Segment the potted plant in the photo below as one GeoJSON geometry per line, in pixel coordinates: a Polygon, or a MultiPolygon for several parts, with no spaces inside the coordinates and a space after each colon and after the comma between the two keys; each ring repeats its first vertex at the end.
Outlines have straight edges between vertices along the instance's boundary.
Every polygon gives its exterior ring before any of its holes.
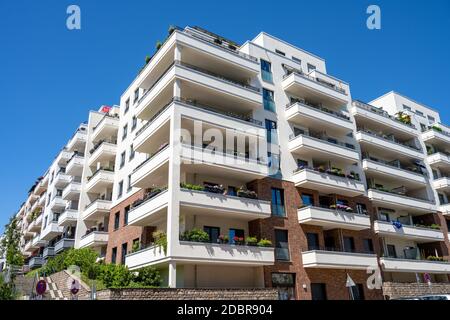
{"type": "Polygon", "coordinates": [[[246,238],[246,244],[249,246],[256,246],[258,242],[257,238],[252,236],[250,236],[246,238]]]}
{"type": "Polygon", "coordinates": [[[176,29],[175,26],[171,25],[170,25],[168,29],[168,35],[170,36],[175,30],[176,29]]]}
{"type": "Polygon", "coordinates": [[[204,191],[206,191],[212,193],[223,194],[225,190],[223,186],[224,185],[217,185],[205,184],[204,187],[204,191]]]}
{"type": "Polygon", "coordinates": [[[214,41],[214,43],[221,45],[222,44],[222,40],[218,38],[215,38],[214,41]]]}
{"type": "Polygon", "coordinates": [[[260,247],[270,247],[272,246],[272,242],[270,240],[263,238],[264,239],[260,239],[260,241],[256,244],[260,247]]]}
{"type": "Polygon", "coordinates": [[[157,41],[155,47],[157,52],[162,46],[161,40],[160,42],[159,40],[157,41]]]}
{"type": "Polygon", "coordinates": [[[219,235],[218,239],[219,241],[219,243],[223,244],[227,244],[229,241],[229,237],[226,235],[219,235]]]}
{"type": "Polygon", "coordinates": [[[241,186],[237,191],[237,196],[240,197],[248,198],[253,199],[257,199],[257,195],[256,192],[247,189],[243,186],[241,186]]]}

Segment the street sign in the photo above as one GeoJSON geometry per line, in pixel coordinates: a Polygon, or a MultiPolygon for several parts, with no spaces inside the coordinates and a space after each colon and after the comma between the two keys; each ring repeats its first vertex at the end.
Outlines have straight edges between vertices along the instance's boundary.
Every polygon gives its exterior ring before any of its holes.
{"type": "Polygon", "coordinates": [[[75,295],[79,292],[80,284],[77,280],[73,280],[70,290],[73,296],[74,295],[75,295]]]}
{"type": "Polygon", "coordinates": [[[46,292],[47,286],[46,282],[44,281],[46,280],[41,280],[37,282],[36,287],[36,292],[38,295],[42,295],[46,292]]]}

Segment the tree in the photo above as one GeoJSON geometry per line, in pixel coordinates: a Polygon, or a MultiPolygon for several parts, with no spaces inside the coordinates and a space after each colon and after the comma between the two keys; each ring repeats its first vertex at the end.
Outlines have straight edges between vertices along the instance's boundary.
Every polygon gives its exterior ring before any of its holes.
{"type": "Polygon", "coordinates": [[[4,256],[6,260],[6,264],[10,266],[23,266],[24,260],[20,247],[20,243],[21,233],[18,226],[18,221],[15,216],[10,218],[9,223],[5,226],[5,230],[4,235],[0,243],[0,256],[4,256]]]}

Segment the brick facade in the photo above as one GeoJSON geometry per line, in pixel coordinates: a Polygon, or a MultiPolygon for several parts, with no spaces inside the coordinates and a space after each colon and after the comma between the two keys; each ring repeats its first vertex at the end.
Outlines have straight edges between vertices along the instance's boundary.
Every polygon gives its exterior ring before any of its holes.
{"type": "MultiPolygon", "coordinates": [[[[298,220],[298,208],[302,206],[301,196],[303,192],[313,195],[315,205],[319,205],[319,192],[312,190],[298,188],[291,182],[267,178],[255,181],[248,184],[248,188],[255,191],[260,199],[271,200],[271,188],[283,189],[286,215],[285,217],[272,217],[249,222],[250,234],[259,237],[266,238],[275,243],[275,237],[274,230],[278,228],[287,230],[290,256],[290,261],[276,261],[273,266],[264,267],[265,287],[272,287],[272,273],[295,273],[295,286],[296,300],[311,300],[311,283],[325,283],[327,299],[341,299],[346,300],[350,298],[349,292],[345,285],[348,273],[357,284],[364,284],[364,298],[369,299],[382,299],[382,290],[368,290],[365,284],[368,276],[365,271],[357,270],[303,268],[301,252],[309,250],[306,235],[309,231],[319,234],[319,243],[321,247],[325,246],[324,235],[333,236],[340,238],[344,236],[354,236],[355,248],[358,252],[363,250],[363,239],[372,239],[375,253],[379,253],[380,248],[376,236],[371,230],[357,231],[337,229],[324,231],[322,227],[309,225],[301,225],[298,220]]],[[[351,198],[339,196],[338,199],[347,200],[349,205],[353,207],[357,203],[364,203],[370,216],[372,212],[372,208],[368,199],[364,197],[351,198]]],[[[339,248],[342,244],[337,240],[336,244],[339,248]]]]}

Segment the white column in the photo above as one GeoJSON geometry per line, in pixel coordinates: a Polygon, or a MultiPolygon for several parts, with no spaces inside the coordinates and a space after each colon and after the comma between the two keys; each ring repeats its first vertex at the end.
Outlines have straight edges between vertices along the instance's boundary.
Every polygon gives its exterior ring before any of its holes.
{"type": "Polygon", "coordinates": [[[169,263],[168,269],[169,267],[168,274],[168,287],[173,288],[177,287],[176,286],[176,262],[172,261],[169,263]]]}
{"type": "Polygon", "coordinates": [[[174,60],[177,61],[181,61],[181,46],[178,44],[176,44],[174,52],[174,60]]]}
{"type": "Polygon", "coordinates": [[[173,97],[181,97],[181,80],[179,79],[175,79],[173,89],[173,97]]]}

